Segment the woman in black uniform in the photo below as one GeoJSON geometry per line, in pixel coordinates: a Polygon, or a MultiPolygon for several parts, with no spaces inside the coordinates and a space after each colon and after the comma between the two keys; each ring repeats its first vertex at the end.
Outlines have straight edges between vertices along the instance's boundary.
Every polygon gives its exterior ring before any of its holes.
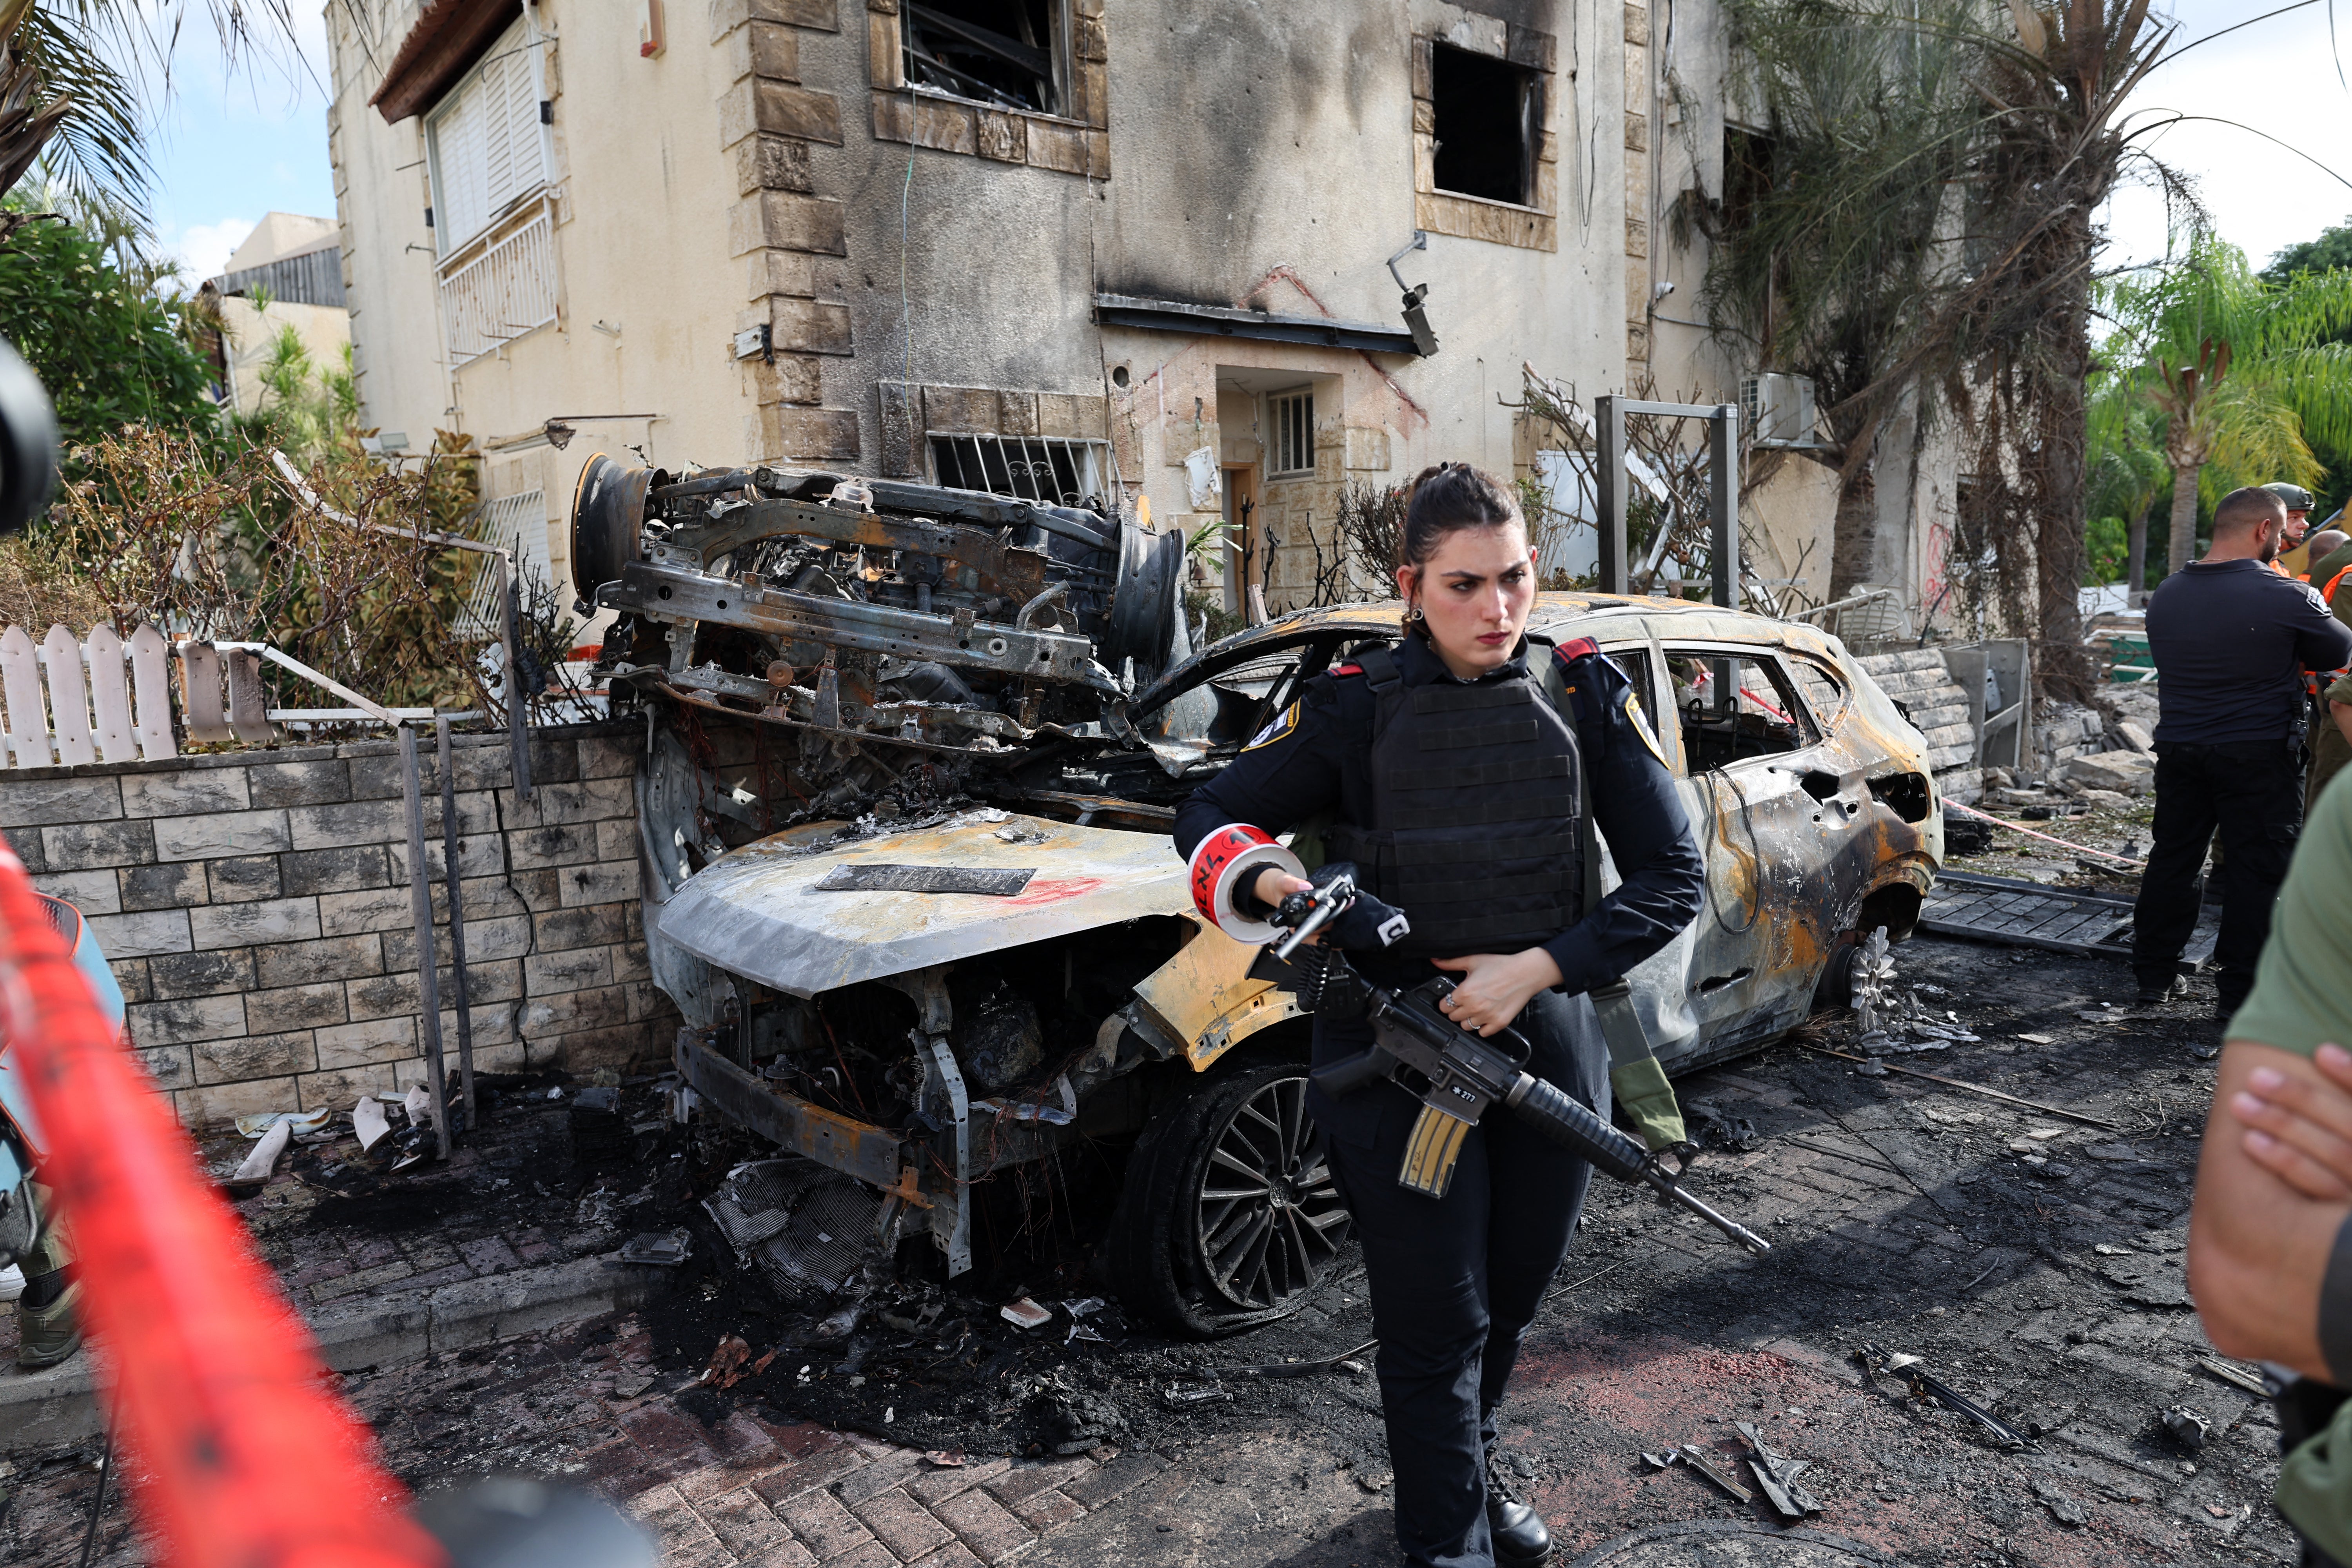
{"type": "MultiPolygon", "coordinates": [[[[1447,464],[1418,477],[1408,506],[1395,579],[1408,607],[1403,641],[1308,681],[1300,699],[1177,813],[1174,838],[1186,856],[1221,826],[1241,822],[1275,834],[1332,812],[1328,858],[1355,861],[1364,888],[1406,913],[1413,930],[1393,947],[1351,955],[1368,978],[1394,988],[1454,971],[1449,1016],[1485,1035],[1513,1026],[1534,1045],[1528,1068],[1608,1116],[1608,1058],[1586,989],[1612,982],[1671,940],[1698,911],[1705,872],[1672,782],[1624,676],[1586,641],[1555,650],[1523,637],[1535,593],[1533,552],[1509,486],[1468,466],[1447,464]],[[1582,910],[1579,794],[1585,793],[1623,882],[1594,909],[1582,910]],[[1563,714],[1529,672],[1528,658],[1558,658],[1570,711],[1563,714]]],[[[1524,1334],[1570,1241],[1591,1167],[1498,1113],[1469,1132],[1446,1195],[1433,1199],[1398,1185],[1404,1144],[1420,1102],[1385,1080],[1336,1100],[1315,1089],[1308,1095],[1364,1250],[1396,1494],[1396,1529],[1408,1563],[1443,1568],[1539,1564],[1550,1552],[1543,1521],[1489,1479],[1496,1408],[1524,1334]]],[[[1360,1053],[1371,1042],[1367,1023],[1317,1018],[1312,1055],[1318,1067],[1360,1053]]],[[[1307,883],[1269,868],[1250,890],[1266,909],[1307,883]]]]}

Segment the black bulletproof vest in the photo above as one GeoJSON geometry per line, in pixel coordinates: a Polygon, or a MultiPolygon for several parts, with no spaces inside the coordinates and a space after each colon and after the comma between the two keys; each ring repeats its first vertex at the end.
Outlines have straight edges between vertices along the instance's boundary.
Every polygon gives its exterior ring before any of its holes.
{"type": "Polygon", "coordinates": [[[1359,658],[1377,701],[1369,756],[1373,822],[1335,822],[1325,837],[1328,859],[1355,861],[1364,886],[1408,914],[1412,933],[1389,951],[1401,956],[1453,957],[1477,952],[1510,953],[1545,942],[1576,922],[1580,913],[1580,755],[1573,730],[1533,679],[1406,687],[1385,648],[1359,658]]]}

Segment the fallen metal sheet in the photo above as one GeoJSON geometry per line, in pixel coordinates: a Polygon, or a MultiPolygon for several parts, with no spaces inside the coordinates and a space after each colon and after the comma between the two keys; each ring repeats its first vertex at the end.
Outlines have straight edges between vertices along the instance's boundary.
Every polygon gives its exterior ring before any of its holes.
{"type": "MultiPolygon", "coordinates": [[[[1946,870],[1939,873],[1922,910],[1918,929],[1928,932],[1998,943],[2089,955],[2112,955],[2127,952],[2134,905],[2128,900],[2051,888],[2031,881],[1946,870]]],[[[2203,910],[2182,957],[2193,967],[2200,968],[2210,959],[2218,934],[2218,916],[2203,910]]]]}
{"type": "Polygon", "coordinates": [[[815,849],[786,832],[726,853],[682,883],[669,900],[646,911],[664,937],[718,967],[800,997],[1150,915],[1177,913],[1190,907],[1184,866],[1163,836],[1081,826],[1045,818],[977,813],[934,827],[861,838],[815,849]],[[811,887],[838,867],[885,858],[894,863],[945,864],[971,869],[1030,870],[1034,875],[1017,897],[969,898],[899,892],[821,893],[811,887]],[[1045,838],[1009,843],[999,833],[1009,826],[1045,838]]]}
{"type": "Polygon", "coordinates": [[[735,1168],[703,1206],[744,1263],[760,1268],[785,1302],[815,1309],[842,1289],[877,1245],[877,1223],[884,1199],[858,1183],[807,1160],[789,1159],[752,1162],[735,1168]]]}
{"type": "Polygon", "coordinates": [[[1022,893],[1035,874],[1035,868],[985,868],[863,862],[835,866],[813,886],[815,890],[962,894],[1010,897],[1022,893]]]}

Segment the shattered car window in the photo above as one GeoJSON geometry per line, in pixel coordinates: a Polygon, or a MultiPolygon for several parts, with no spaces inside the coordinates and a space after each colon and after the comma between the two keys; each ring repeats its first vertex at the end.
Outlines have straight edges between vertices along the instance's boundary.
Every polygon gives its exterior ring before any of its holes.
{"type": "Polygon", "coordinates": [[[1788,668],[1823,731],[1835,730],[1851,702],[1851,694],[1843,683],[1827,668],[1808,659],[1795,658],[1789,661],[1788,668]]]}
{"type": "Polygon", "coordinates": [[[1811,740],[1802,707],[1775,660],[1714,650],[1668,648],[1667,664],[1675,684],[1675,706],[1685,747],[1694,771],[1701,771],[1748,758],[1799,749],[1811,740]]]}

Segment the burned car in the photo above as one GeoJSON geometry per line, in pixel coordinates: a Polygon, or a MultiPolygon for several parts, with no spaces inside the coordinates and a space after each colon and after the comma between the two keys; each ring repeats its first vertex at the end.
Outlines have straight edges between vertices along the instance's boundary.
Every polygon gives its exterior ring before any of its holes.
{"type": "MultiPolygon", "coordinates": [[[[595,458],[581,479],[573,557],[617,619],[600,661],[616,700],[645,705],[649,747],[639,782],[647,939],[655,979],[684,1013],[676,1070],[712,1110],[774,1142],[834,1186],[825,1226],[765,1226],[744,1205],[718,1212],[728,1232],[822,1294],[866,1255],[926,1232],[952,1276],[975,1266],[975,1213],[992,1178],[1033,1168],[1076,1144],[1128,1151],[1103,1257],[1129,1312],[1193,1335],[1228,1331],[1294,1310],[1342,1249],[1349,1227],[1303,1107],[1308,1024],[1290,994],[1250,974],[1256,954],[1197,915],[1168,834],[1175,806],[1329,665],[1400,630],[1393,604],[1301,609],[1197,650],[1181,611],[1181,543],[1102,509],[783,468],[671,477],[595,458]]],[[[1838,994],[1861,937],[1909,934],[1941,855],[1941,814],[1921,736],[1834,640],[1811,627],[1677,601],[1546,593],[1530,627],[1555,639],[1592,637],[1631,676],[1685,798],[1710,873],[1697,921],[1630,976],[1637,1010],[1670,1071],[1757,1049],[1838,994]]]]}

